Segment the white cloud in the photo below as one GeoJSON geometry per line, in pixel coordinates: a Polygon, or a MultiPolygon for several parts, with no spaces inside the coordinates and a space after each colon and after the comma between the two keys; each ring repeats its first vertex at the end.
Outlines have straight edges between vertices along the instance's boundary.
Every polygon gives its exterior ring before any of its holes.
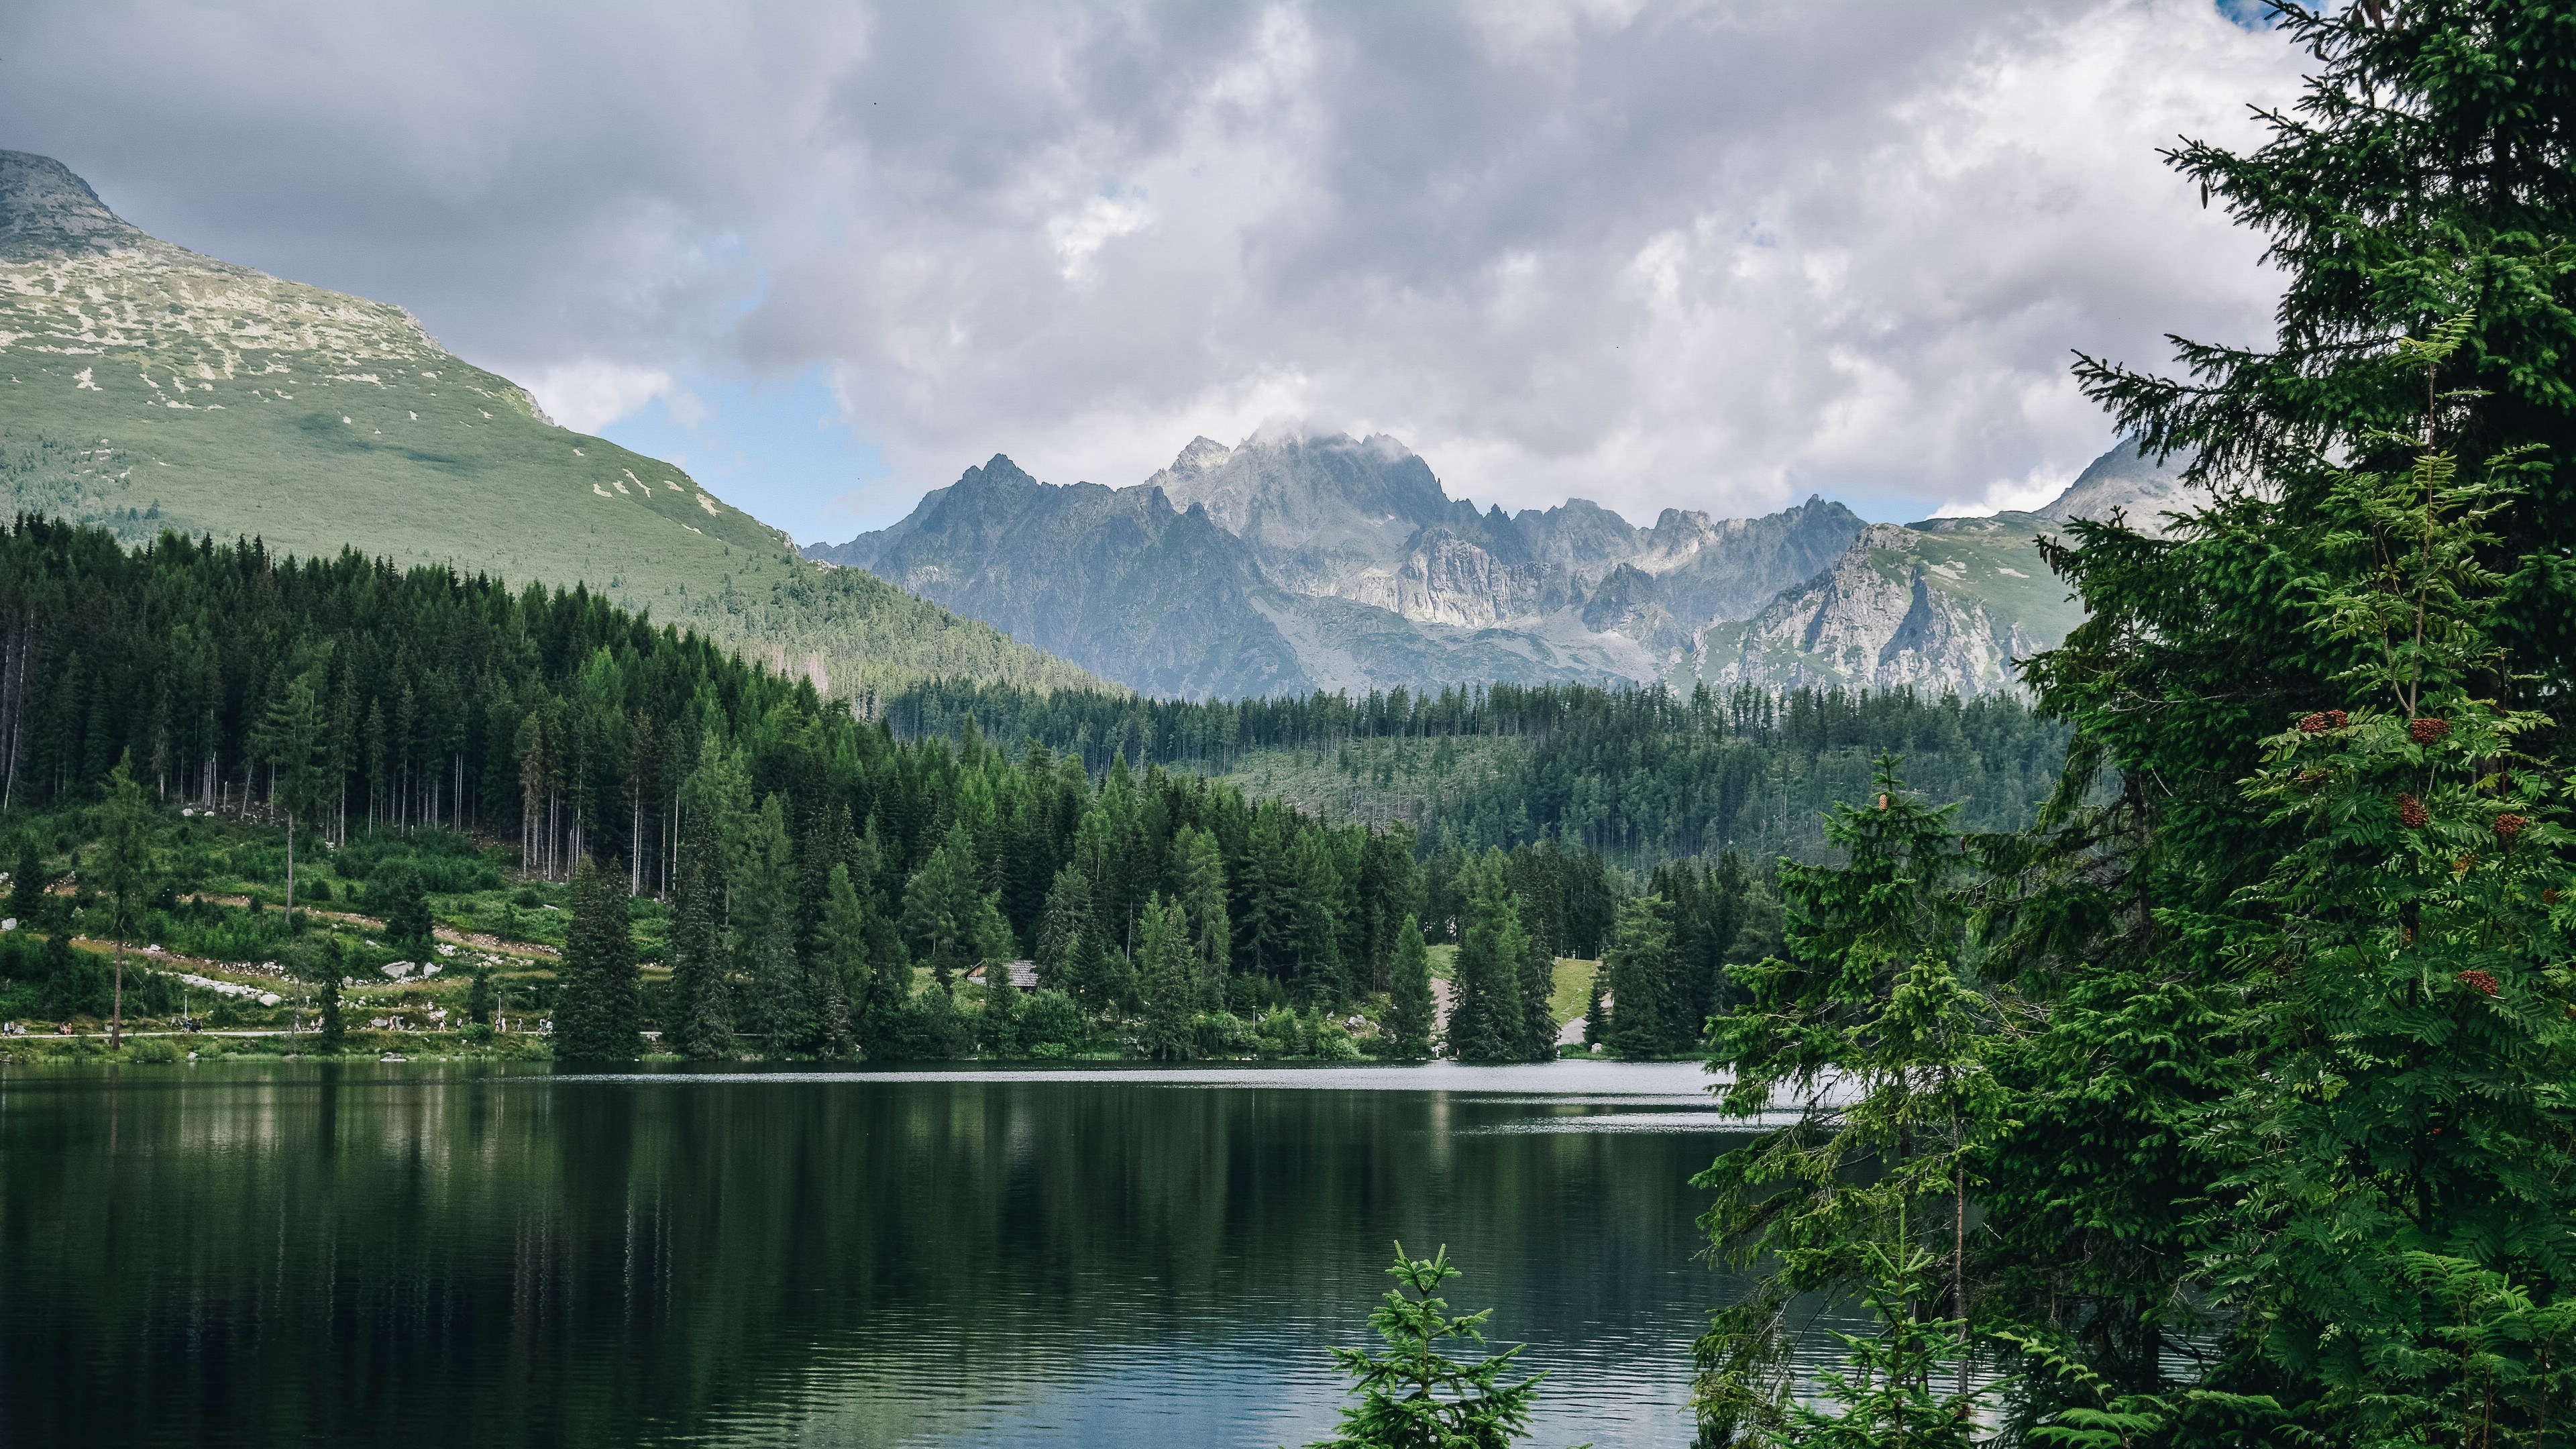
{"type": "Polygon", "coordinates": [[[705,403],[677,384],[667,368],[630,366],[586,357],[577,361],[547,365],[525,384],[543,408],[565,428],[590,434],[636,414],[658,397],[676,421],[692,428],[709,414],[705,403]]]}
{"type": "Polygon", "coordinates": [[[1060,274],[1069,281],[1084,279],[1092,275],[1092,259],[1107,242],[1142,230],[1152,221],[1152,211],[1138,198],[1093,197],[1076,213],[1051,218],[1045,228],[1061,262],[1060,274]]]}
{"type": "Polygon", "coordinates": [[[646,2],[608,31],[548,6],[493,12],[471,27],[418,3],[356,13],[288,0],[247,24],[142,0],[47,10],[11,50],[39,58],[0,97],[0,130],[72,163],[141,224],[198,249],[413,307],[453,347],[516,371],[568,425],[597,427],[659,399],[678,416],[697,405],[671,378],[826,376],[886,474],[852,498],[847,476],[814,479],[799,536],[871,522],[999,449],[1045,479],[1135,482],[1200,432],[1232,443],[1272,415],[1404,437],[1456,492],[1520,507],[1583,494],[1643,520],[1665,505],[1759,512],[1821,489],[1908,517],[2066,480],[2111,439],[2066,376],[2071,348],[2157,366],[2167,333],[2262,342],[2274,294],[2254,239],[2209,210],[2154,155],[2178,135],[2249,138],[2248,104],[2287,100],[2304,57],[2201,0],[1983,0],[1858,8],[1769,0],[1242,8],[1143,0],[1113,8],[646,2]],[[119,54],[133,104],[96,113],[72,57],[119,54]],[[207,141],[175,161],[164,140],[180,124],[207,141]],[[291,121],[260,103],[292,88],[291,121]]]}

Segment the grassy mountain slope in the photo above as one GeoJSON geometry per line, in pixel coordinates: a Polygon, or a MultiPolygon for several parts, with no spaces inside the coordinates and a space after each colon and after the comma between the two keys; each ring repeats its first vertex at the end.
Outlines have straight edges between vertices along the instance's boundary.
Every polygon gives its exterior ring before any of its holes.
{"type": "Polygon", "coordinates": [[[103,524],[136,542],[167,528],[262,537],[273,549],[328,555],[347,545],[403,563],[439,562],[520,582],[585,583],[619,603],[726,641],[834,692],[893,688],[927,674],[1010,681],[1041,687],[1106,687],[1087,672],[861,573],[802,561],[787,538],[704,491],[677,468],[551,424],[520,387],[450,355],[403,309],[285,281],[160,242],[114,216],[75,175],[43,157],[0,155],[0,505],[103,524]]]}

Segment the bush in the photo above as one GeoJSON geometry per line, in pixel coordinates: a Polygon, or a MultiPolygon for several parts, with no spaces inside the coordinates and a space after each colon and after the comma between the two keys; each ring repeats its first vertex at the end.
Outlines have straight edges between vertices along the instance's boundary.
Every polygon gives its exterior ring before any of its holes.
{"type": "Polygon", "coordinates": [[[1266,1058],[1281,1058],[1307,1055],[1308,1049],[1298,1019],[1284,1007],[1276,1007],[1262,1017],[1255,1030],[1256,1042],[1260,1055],[1266,1058]]]}
{"type": "Polygon", "coordinates": [[[1337,1022],[1328,1022],[1315,1034],[1313,1054],[1320,1060],[1339,1063],[1359,1061],[1363,1055],[1357,1044],[1345,1029],[1337,1022]]]}
{"type": "Polygon", "coordinates": [[[147,1038],[135,1042],[130,1051],[131,1061],[140,1064],[170,1064],[181,1060],[181,1054],[177,1046],[166,1038],[147,1038]]]}
{"type": "Polygon", "coordinates": [[[1079,1045],[1084,1033],[1083,1021],[1078,1007],[1065,992],[1054,990],[1040,990],[1026,997],[1018,1018],[1018,1036],[1023,1049],[1033,1056],[1049,1056],[1045,1048],[1054,1046],[1056,1058],[1068,1055],[1079,1045]]]}
{"type": "Polygon", "coordinates": [[[1192,1055],[1201,1058],[1235,1058],[1255,1053],[1259,1049],[1251,1025],[1239,1017],[1227,1012],[1199,1013],[1193,1020],[1190,1029],[1190,1047],[1192,1055]]]}
{"type": "Polygon", "coordinates": [[[494,1029],[488,1023],[474,1022],[466,1025],[459,1031],[460,1038],[467,1044],[477,1046],[486,1046],[493,1040],[494,1029]]]}

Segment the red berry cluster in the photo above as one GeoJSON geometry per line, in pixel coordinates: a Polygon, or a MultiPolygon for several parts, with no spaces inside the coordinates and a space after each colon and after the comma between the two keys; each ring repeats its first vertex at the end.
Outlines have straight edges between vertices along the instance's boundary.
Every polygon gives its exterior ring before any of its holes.
{"type": "Polygon", "coordinates": [[[2505,813],[2496,818],[2494,825],[2495,833],[2509,841],[2517,835],[2529,823],[2525,817],[2514,813],[2505,813]]]}
{"type": "Polygon", "coordinates": [[[2299,719],[2297,727],[2302,733],[2319,734],[2331,728],[2342,728],[2348,723],[2348,714],[2339,709],[2322,712],[2313,712],[2299,719]]]}
{"type": "Polygon", "coordinates": [[[2544,888],[2541,896],[2542,902],[2546,905],[2556,905],[2561,898],[2561,893],[2558,888],[2544,888]]]}
{"type": "Polygon", "coordinates": [[[2458,972],[2455,979],[2491,998],[2499,992],[2499,983],[2496,977],[2487,971],[2479,969],[2470,969],[2458,972]]]}
{"type": "Polygon", "coordinates": [[[2411,793],[2402,793],[2397,796],[2398,815],[2401,825],[2409,829],[2420,828],[2429,822],[2429,812],[2419,799],[2411,793]]]}
{"type": "Polygon", "coordinates": [[[2451,726],[2447,720],[2435,717],[2419,717],[2409,721],[2409,734],[2412,740],[2419,745],[2430,745],[2442,739],[2449,733],[2451,726]]]}

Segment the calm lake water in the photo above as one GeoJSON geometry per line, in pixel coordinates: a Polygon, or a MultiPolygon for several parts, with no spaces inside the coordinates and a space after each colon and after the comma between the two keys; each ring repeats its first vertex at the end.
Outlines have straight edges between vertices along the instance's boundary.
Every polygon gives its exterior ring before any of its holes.
{"type": "Polygon", "coordinates": [[[423,1064],[0,1069],[0,1442],[19,1444],[850,1445],[1294,1446],[1329,1432],[1341,1390],[1324,1348],[1375,1342],[1364,1324],[1395,1238],[1419,1254],[1445,1243],[1469,1274],[1449,1285],[1453,1307],[1494,1307],[1490,1336],[1549,1371],[1535,1445],[1685,1446],[1690,1343],[1727,1284],[1693,1256],[1702,1197],[1686,1183],[1726,1142],[1696,1066],[1569,1063],[1515,1068],[580,1074],[423,1064]]]}

